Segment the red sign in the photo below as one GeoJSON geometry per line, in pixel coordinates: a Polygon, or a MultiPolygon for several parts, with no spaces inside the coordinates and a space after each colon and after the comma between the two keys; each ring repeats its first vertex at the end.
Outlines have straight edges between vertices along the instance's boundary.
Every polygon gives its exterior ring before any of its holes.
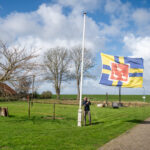
{"type": "Polygon", "coordinates": [[[111,66],[111,70],[110,79],[113,80],[117,80],[125,82],[127,82],[129,77],[128,75],[129,73],[129,65],[124,64],[120,64],[113,62],[112,62],[111,66]]]}

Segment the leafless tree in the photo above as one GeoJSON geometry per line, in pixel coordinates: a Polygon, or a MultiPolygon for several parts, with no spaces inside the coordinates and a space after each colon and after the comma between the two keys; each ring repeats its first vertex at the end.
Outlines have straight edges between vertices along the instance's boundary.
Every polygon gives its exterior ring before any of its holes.
{"type": "Polygon", "coordinates": [[[70,60],[69,54],[66,48],[58,47],[54,48],[52,48],[45,53],[44,58],[44,64],[46,72],[46,79],[52,82],[55,88],[56,93],[57,97],[57,99],[60,99],[60,94],[62,81],[66,81],[70,78],[69,74],[69,70],[70,60]]]}
{"type": "Polygon", "coordinates": [[[23,77],[18,80],[18,84],[16,84],[16,90],[19,95],[19,96],[23,97],[21,96],[25,96],[26,98],[27,94],[29,94],[30,89],[31,90],[32,79],[29,75],[29,77],[25,76],[23,77]]]}
{"type": "Polygon", "coordinates": [[[33,71],[33,67],[34,69],[36,65],[36,63],[32,60],[38,56],[35,53],[35,51],[30,51],[23,48],[8,47],[5,43],[1,42],[0,43],[0,82],[4,82],[6,81],[11,83],[15,82],[18,78],[25,76],[29,74],[29,72],[33,71]]]}
{"type": "MultiPolygon", "coordinates": [[[[73,67],[74,69],[72,73],[72,79],[76,79],[77,87],[77,93],[78,91],[77,99],[79,99],[80,93],[80,84],[81,70],[81,66],[82,52],[82,48],[79,46],[75,46],[77,47],[73,47],[71,50],[71,56],[70,54],[72,61],[72,63],[74,67],[73,67]]],[[[94,58],[90,51],[91,50],[85,49],[84,54],[84,77],[91,78],[95,76],[92,76],[90,72],[89,72],[91,68],[93,68],[95,64],[94,58]]]]}

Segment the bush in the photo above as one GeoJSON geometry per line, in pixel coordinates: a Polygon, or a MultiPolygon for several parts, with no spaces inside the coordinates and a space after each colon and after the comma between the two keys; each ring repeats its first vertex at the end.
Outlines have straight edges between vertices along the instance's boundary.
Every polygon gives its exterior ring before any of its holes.
{"type": "Polygon", "coordinates": [[[40,98],[46,99],[51,98],[52,98],[52,92],[50,91],[45,91],[41,94],[40,98]]]}
{"type": "Polygon", "coordinates": [[[36,90],[33,94],[33,98],[36,99],[40,99],[41,97],[41,96],[36,90]]]}

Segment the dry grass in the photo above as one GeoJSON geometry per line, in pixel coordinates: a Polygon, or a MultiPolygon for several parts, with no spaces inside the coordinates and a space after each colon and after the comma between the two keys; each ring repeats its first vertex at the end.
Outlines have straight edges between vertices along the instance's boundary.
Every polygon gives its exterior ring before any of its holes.
{"type": "MultiPolygon", "coordinates": [[[[53,103],[57,104],[72,105],[78,105],[79,103],[79,101],[77,100],[56,100],[53,99],[49,100],[35,100],[32,102],[36,103],[49,104],[53,104],[53,103]]],[[[150,106],[150,103],[144,102],[135,101],[133,102],[134,101],[128,102],[122,101],[123,106],[128,107],[139,107],[146,106],[150,106]]],[[[93,101],[90,103],[95,104],[106,104],[106,102],[104,101],[93,101]]],[[[110,107],[112,106],[112,102],[108,102],[108,106],[110,107]]],[[[116,102],[118,102],[117,100],[116,102]]]]}

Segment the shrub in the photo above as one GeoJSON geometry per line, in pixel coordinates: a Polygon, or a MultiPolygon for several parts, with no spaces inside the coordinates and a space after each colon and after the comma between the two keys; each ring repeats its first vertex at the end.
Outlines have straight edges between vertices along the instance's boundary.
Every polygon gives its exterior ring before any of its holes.
{"type": "Polygon", "coordinates": [[[51,98],[52,98],[52,92],[50,91],[44,91],[41,95],[40,97],[44,99],[51,98]]]}
{"type": "Polygon", "coordinates": [[[33,94],[34,99],[40,99],[41,97],[41,96],[36,90],[33,94]]]}

